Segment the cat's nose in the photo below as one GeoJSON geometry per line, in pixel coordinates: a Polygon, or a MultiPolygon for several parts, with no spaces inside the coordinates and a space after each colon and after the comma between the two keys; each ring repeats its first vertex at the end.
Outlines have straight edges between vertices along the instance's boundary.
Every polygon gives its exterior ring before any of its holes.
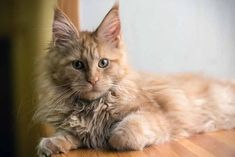
{"type": "Polygon", "coordinates": [[[94,86],[98,81],[100,79],[97,77],[94,77],[90,78],[87,80],[90,84],[94,86]]]}

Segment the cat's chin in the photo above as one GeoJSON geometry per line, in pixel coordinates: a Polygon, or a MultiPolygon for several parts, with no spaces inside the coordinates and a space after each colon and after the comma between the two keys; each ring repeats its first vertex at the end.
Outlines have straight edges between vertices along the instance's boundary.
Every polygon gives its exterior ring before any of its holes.
{"type": "Polygon", "coordinates": [[[104,90],[103,92],[99,91],[100,92],[96,91],[92,91],[88,92],[85,92],[80,94],[79,97],[80,98],[85,100],[89,100],[90,101],[95,100],[103,96],[106,92],[104,90]]]}

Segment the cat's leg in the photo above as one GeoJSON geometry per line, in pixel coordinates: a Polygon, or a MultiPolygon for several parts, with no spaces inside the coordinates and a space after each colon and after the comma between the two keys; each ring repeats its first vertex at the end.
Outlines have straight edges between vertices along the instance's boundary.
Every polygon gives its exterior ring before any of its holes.
{"type": "Polygon", "coordinates": [[[168,123],[164,117],[155,113],[145,112],[137,112],[139,113],[135,113],[131,114],[125,118],[119,123],[117,125],[112,131],[110,136],[109,143],[114,149],[121,150],[141,150],[146,146],[157,143],[161,143],[169,140],[170,136],[170,128],[168,123]]]}
{"type": "Polygon", "coordinates": [[[42,138],[38,146],[38,153],[39,157],[50,157],[54,154],[62,153],[66,153],[70,150],[78,148],[80,145],[79,139],[72,135],[68,133],[63,131],[64,132],[59,132],[54,135],[54,136],[46,138],[42,138]]]}

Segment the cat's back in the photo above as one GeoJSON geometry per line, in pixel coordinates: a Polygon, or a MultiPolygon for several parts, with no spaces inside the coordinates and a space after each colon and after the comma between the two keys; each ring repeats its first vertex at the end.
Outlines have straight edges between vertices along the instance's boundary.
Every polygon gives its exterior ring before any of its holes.
{"type": "Polygon", "coordinates": [[[145,73],[140,73],[140,79],[139,84],[145,93],[154,99],[159,102],[163,102],[163,104],[172,100],[177,101],[177,100],[181,102],[190,101],[192,105],[201,105],[206,104],[209,106],[220,106],[233,105],[235,111],[235,84],[233,81],[210,78],[206,76],[198,74],[194,74],[186,73],[182,74],[166,75],[160,75],[145,73]]]}
{"type": "Polygon", "coordinates": [[[217,91],[222,93],[226,93],[226,92],[235,94],[235,82],[231,80],[225,80],[208,77],[202,74],[189,73],[185,73],[168,75],[162,75],[147,73],[139,72],[140,80],[142,80],[140,85],[141,85],[143,89],[161,90],[165,89],[169,89],[182,90],[187,96],[194,97],[201,96],[207,94],[214,91],[215,92],[217,91]]]}

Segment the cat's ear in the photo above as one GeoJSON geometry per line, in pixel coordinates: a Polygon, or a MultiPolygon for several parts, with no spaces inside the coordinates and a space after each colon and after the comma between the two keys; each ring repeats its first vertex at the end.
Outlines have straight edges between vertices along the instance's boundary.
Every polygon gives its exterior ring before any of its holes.
{"type": "Polygon", "coordinates": [[[76,28],[69,19],[62,11],[57,8],[56,8],[54,12],[54,19],[52,28],[53,36],[53,42],[54,46],[59,47],[65,47],[67,46],[78,37],[78,32],[76,28]]]}
{"type": "Polygon", "coordinates": [[[119,13],[119,5],[117,1],[108,13],[104,18],[100,25],[99,26],[96,31],[96,34],[99,40],[109,43],[111,46],[118,47],[120,39],[121,31],[121,27],[119,13]]]}

